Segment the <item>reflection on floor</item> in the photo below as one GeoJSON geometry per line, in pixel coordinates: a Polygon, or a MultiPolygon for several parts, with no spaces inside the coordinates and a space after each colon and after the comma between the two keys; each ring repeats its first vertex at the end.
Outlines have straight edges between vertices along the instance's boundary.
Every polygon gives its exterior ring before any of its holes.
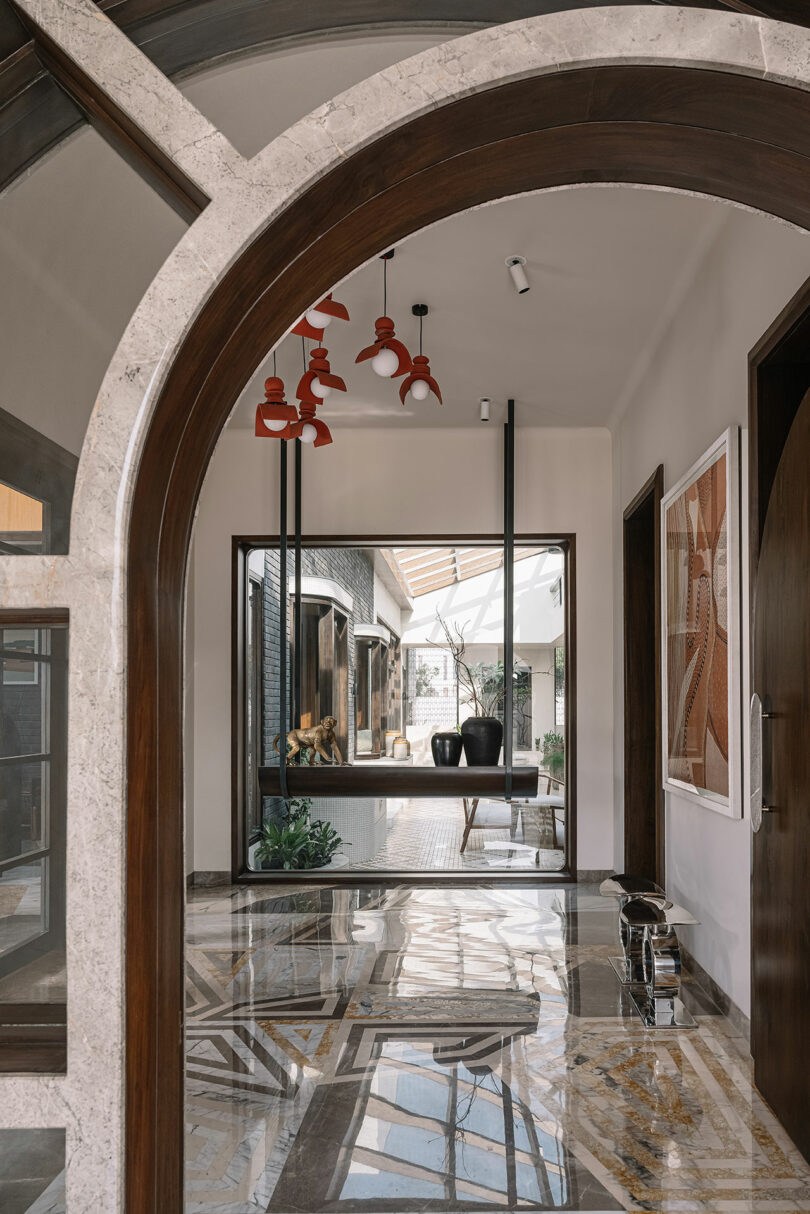
{"type": "Polygon", "coordinates": [[[697,1030],[646,1032],[632,1015],[607,959],[615,948],[616,906],[587,887],[274,891],[266,886],[192,893],[188,917],[187,1120],[187,1214],[282,1212],[527,1210],[810,1211],[810,1172],[753,1088],[747,1044],[693,983],[685,983],[684,999],[698,1018],[697,1030]]]}
{"type": "Polygon", "coordinates": [[[559,825],[555,841],[554,821],[548,811],[549,823],[537,821],[541,811],[527,807],[516,813],[507,803],[481,802],[476,812],[477,827],[470,832],[465,851],[461,851],[465,822],[462,801],[447,798],[415,799],[388,800],[387,827],[384,844],[373,856],[358,863],[352,859],[351,848],[346,851],[351,867],[357,870],[449,871],[538,868],[542,871],[558,871],[564,867],[564,846],[559,825]]]}

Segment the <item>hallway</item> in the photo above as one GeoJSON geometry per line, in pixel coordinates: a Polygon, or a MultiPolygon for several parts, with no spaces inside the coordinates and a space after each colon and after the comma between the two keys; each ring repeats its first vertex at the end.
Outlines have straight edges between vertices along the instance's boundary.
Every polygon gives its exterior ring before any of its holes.
{"type": "Polygon", "coordinates": [[[753,1088],[747,1043],[692,980],[683,982],[684,1000],[699,1020],[695,1030],[647,1032],[639,1025],[607,959],[616,949],[616,905],[589,885],[573,886],[379,889],[231,887],[190,892],[187,923],[187,1214],[278,1212],[565,1209],[582,1210],[810,1211],[810,1172],[753,1088]]]}

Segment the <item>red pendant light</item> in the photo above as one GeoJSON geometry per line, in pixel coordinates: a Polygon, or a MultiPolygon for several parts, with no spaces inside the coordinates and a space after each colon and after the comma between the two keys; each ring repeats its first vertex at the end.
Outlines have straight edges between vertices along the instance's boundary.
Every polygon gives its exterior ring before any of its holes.
{"type": "Polygon", "coordinates": [[[410,392],[413,401],[421,401],[427,398],[428,394],[432,391],[442,405],[442,396],[437,382],[431,374],[428,357],[422,354],[422,329],[424,316],[428,314],[428,306],[424,304],[417,304],[412,306],[412,313],[419,318],[420,327],[419,336],[419,354],[413,358],[413,365],[410,373],[400,386],[399,394],[402,405],[406,404],[406,395],[410,392]]]}
{"type": "Polygon", "coordinates": [[[287,404],[284,398],[284,385],[281,379],[274,375],[265,380],[265,401],[257,406],[255,421],[255,436],[260,437],[272,437],[282,439],[289,439],[291,425],[299,420],[295,406],[287,404]]]}
{"type": "Polygon", "coordinates": [[[331,433],[327,425],[316,417],[316,404],[302,400],[299,407],[299,418],[290,428],[290,437],[299,439],[305,443],[311,443],[316,447],[322,447],[333,442],[331,433]]]}
{"type": "Polygon", "coordinates": [[[349,320],[349,314],[346,307],[333,299],[331,291],[321,302],[307,312],[290,332],[317,342],[322,342],[325,328],[335,319],[349,320]]]}
{"type": "Polygon", "coordinates": [[[346,391],[346,385],[342,378],[331,373],[327,349],[322,346],[311,350],[309,366],[300,379],[295,395],[299,401],[318,406],[330,395],[332,390],[346,391]]]}
{"type": "MultiPolygon", "coordinates": [[[[372,368],[380,377],[395,378],[411,372],[411,357],[405,345],[395,337],[394,321],[384,314],[375,321],[375,341],[359,353],[355,361],[359,363],[368,360],[372,360],[372,368]]],[[[384,263],[383,278],[383,314],[387,309],[387,265],[394,255],[393,250],[381,256],[384,263]]]]}

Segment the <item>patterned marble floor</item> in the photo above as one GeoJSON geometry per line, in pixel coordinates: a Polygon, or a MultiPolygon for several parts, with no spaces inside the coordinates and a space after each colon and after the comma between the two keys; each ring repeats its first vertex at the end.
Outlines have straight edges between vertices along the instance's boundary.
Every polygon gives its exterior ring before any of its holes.
{"type": "Polygon", "coordinates": [[[699,1020],[697,1029],[644,1031],[607,961],[615,947],[616,907],[589,887],[331,889],[274,891],[265,886],[197,891],[188,905],[187,1137],[187,1214],[324,1214],[331,1212],[582,1210],[739,1211],[810,1211],[810,1171],[752,1086],[748,1046],[693,982],[684,983],[684,1000],[699,1020]]]}

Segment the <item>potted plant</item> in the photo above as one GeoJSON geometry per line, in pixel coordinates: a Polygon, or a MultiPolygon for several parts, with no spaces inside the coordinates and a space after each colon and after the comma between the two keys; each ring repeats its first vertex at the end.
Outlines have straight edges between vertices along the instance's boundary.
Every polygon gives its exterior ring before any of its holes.
{"type": "Polygon", "coordinates": [[[437,610],[437,618],[443,630],[454,664],[462,703],[471,706],[473,715],[461,723],[461,736],[467,766],[494,766],[498,764],[503,738],[503,725],[495,714],[500,706],[504,695],[502,663],[470,665],[466,660],[466,644],[462,630],[458,627],[453,631],[437,610]]]}
{"type": "Polygon", "coordinates": [[[311,799],[292,800],[286,807],[281,823],[264,822],[262,826],[256,856],[263,870],[305,870],[325,867],[329,863],[343,841],[331,823],[322,821],[311,823],[311,799]]]}
{"type": "Polygon", "coordinates": [[[545,733],[543,737],[543,764],[553,777],[562,777],[565,765],[565,741],[563,735],[552,730],[545,733]]]}

